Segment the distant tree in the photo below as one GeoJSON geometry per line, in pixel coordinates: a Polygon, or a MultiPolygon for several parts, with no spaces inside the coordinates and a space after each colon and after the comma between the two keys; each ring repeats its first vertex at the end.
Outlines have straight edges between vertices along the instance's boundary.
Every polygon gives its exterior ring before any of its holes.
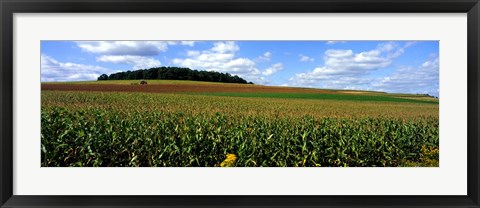
{"type": "Polygon", "coordinates": [[[144,79],[143,70],[136,70],[138,71],[133,71],[135,79],[144,79]]]}
{"type": "Polygon", "coordinates": [[[104,74],[103,74],[99,76],[97,80],[108,80],[108,75],[104,74]]]}
{"type": "Polygon", "coordinates": [[[151,68],[151,69],[145,71],[145,76],[144,74],[145,79],[156,79],[157,77],[157,71],[159,71],[155,68],[151,68]]]}
{"type": "Polygon", "coordinates": [[[193,70],[188,68],[172,67],[155,67],[157,68],[143,69],[138,70],[114,73],[109,75],[101,76],[97,79],[112,80],[141,80],[145,79],[154,80],[154,79],[183,80],[206,81],[215,82],[234,83],[253,84],[252,82],[248,82],[241,78],[236,75],[232,76],[231,74],[227,73],[223,73],[212,71],[203,71],[193,70]]]}

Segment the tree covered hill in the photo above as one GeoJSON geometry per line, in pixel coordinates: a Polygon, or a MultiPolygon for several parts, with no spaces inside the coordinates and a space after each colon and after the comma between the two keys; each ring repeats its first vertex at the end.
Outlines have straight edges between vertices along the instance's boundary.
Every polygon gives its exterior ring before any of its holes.
{"type": "Polygon", "coordinates": [[[236,75],[234,76],[228,73],[223,73],[211,71],[203,71],[193,70],[188,68],[172,67],[155,67],[157,68],[143,69],[139,70],[122,72],[114,73],[109,75],[103,74],[98,77],[98,80],[137,80],[146,79],[153,80],[157,79],[166,80],[183,80],[204,81],[215,82],[234,83],[253,84],[252,82],[248,82],[241,78],[236,75]]]}

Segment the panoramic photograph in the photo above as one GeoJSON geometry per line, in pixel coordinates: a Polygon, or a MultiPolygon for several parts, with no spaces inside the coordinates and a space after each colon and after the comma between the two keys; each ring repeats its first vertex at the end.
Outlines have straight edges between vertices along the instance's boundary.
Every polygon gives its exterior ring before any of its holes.
{"type": "Polygon", "coordinates": [[[204,40],[62,41],[49,40],[41,42],[41,167],[297,167],[439,167],[439,41],[380,40],[376,41],[338,40],[286,41],[204,40]]]}

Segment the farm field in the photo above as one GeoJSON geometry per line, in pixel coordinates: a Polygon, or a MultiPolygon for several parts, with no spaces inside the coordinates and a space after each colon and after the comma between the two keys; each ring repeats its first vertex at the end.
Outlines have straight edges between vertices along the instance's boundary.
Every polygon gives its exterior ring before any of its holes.
{"type": "Polygon", "coordinates": [[[138,80],[42,83],[41,113],[42,167],[86,166],[131,167],[222,167],[226,166],[245,167],[356,167],[439,166],[439,99],[421,95],[388,93],[369,91],[337,90],[266,86],[246,84],[232,84],[190,81],[160,80],[146,80],[148,85],[137,85],[138,80]]]}

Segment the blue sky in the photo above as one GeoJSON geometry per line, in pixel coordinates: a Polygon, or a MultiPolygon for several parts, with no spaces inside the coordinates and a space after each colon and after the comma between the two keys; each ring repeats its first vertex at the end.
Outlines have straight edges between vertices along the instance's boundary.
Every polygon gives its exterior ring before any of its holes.
{"type": "Polygon", "coordinates": [[[201,70],[215,71],[237,75],[256,84],[276,86],[311,87],[319,88],[371,90],[400,93],[427,93],[438,97],[439,91],[439,41],[434,41],[41,41],[41,82],[95,80],[101,74],[107,74],[123,71],[163,66],[175,66],[201,70]]]}

